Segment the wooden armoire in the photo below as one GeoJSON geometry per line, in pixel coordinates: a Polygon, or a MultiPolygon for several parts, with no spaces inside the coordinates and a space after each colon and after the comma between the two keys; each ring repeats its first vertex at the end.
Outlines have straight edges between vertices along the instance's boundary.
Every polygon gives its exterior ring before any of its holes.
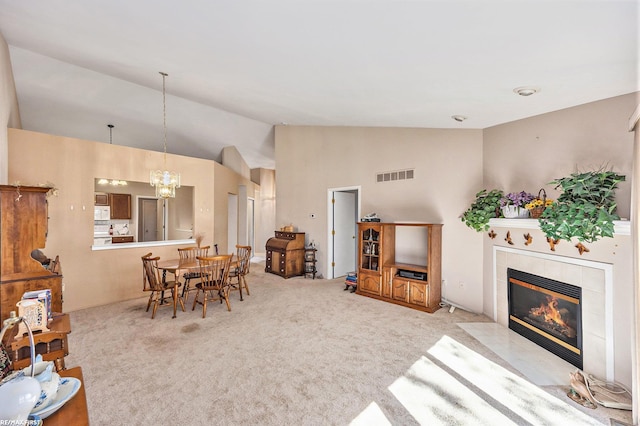
{"type": "Polygon", "coordinates": [[[0,322],[9,317],[10,311],[17,311],[16,303],[20,300],[25,292],[46,289],[52,289],[52,312],[62,312],[62,275],[52,272],[31,256],[32,250],[45,248],[48,226],[47,193],[51,188],[41,187],[0,185],[0,322]]]}

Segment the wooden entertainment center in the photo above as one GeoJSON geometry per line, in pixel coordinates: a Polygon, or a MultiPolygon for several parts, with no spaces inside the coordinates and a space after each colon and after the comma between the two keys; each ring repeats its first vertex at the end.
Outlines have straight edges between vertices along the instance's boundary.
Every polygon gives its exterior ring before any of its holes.
{"type": "Polygon", "coordinates": [[[358,222],[358,281],[356,293],[381,300],[432,313],[439,309],[441,300],[441,254],[442,224],[358,222]],[[402,257],[408,254],[397,252],[397,233],[414,232],[420,240],[411,262],[406,263],[402,257]]]}

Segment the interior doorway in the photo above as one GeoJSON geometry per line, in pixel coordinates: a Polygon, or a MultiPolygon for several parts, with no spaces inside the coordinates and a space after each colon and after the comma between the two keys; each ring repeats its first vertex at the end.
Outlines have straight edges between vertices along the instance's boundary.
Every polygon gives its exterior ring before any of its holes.
{"type": "Polygon", "coordinates": [[[159,219],[158,221],[159,214],[158,199],[154,198],[148,198],[138,197],[138,232],[137,241],[139,242],[163,240],[165,238],[158,238],[158,227],[159,219]]]}
{"type": "Polygon", "coordinates": [[[226,253],[236,253],[236,244],[238,244],[238,195],[229,193],[228,196],[228,216],[227,249],[226,253]]]}
{"type": "Polygon", "coordinates": [[[251,246],[251,253],[254,254],[255,252],[255,201],[253,198],[248,198],[247,209],[247,223],[248,227],[247,240],[247,245],[251,246]]]}
{"type": "Polygon", "coordinates": [[[344,276],[348,273],[356,271],[357,231],[357,225],[360,209],[360,186],[356,187],[334,188],[328,190],[328,226],[329,234],[328,238],[327,277],[330,279],[344,276]]]}

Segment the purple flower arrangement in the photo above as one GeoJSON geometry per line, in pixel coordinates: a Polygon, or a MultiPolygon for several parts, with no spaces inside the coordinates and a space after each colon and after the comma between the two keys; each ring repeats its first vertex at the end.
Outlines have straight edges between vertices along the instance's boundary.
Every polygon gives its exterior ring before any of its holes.
{"type": "Polygon", "coordinates": [[[513,205],[517,207],[522,207],[524,208],[526,204],[532,201],[536,197],[530,193],[523,191],[520,192],[515,192],[509,193],[503,196],[500,200],[500,206],[501,208],[508,205],[513,205]]]}

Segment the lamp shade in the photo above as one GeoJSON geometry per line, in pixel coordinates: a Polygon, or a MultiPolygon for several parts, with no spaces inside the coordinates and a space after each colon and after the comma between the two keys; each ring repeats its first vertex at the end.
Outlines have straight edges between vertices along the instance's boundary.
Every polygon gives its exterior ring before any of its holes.
{"type": "Polygon", "coordinates": [[[156,170],[150,172],[150,185],[156,187],[156,197],[165,198],[175,198],[175,190],[180,187],[180,174],[175,172],[156,170]]]}

